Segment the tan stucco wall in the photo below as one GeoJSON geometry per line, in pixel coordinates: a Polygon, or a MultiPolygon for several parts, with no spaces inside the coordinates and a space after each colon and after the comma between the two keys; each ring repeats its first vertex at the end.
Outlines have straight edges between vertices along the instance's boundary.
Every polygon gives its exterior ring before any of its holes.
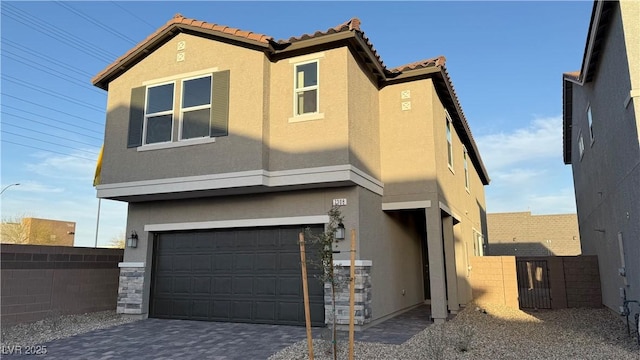
{"type": "Polygon", "coordinates": [[[359,257],[363,259],[372,260],[371,274],[372,292],[372,321],[376,320],[415,305],[422,303],[424,299],[422,264],[422,256],[421,239],[416,228],[417,217],[424,217],[424,211],[381,212],[381,196],[359,187],[360,205],[360,233],[361,245],[359,251],[359,257]]]}
{"type": "Polygon", "coordinates": [[[270,78],[270,100],[269,133],[271,152],[269,156],[269,170],[273,171],[344,164],[349,164],[348,142],[349,126],[347,106],[347,60],[348,52],[346,48],[338,48],[296,58],[284,59],[272,64],[270,78]],[[288,122],[293,116],[293,108],[294,65],[298,62],[306,61],[318,57],[319,65],[319,112],[325,115],[323,119],[298,122],[288,122]]]}
{"type": "Polygon", "coordinates": [[[380,90],[379,100],[380,116],[380,133],[382,180],[385,185],[384,202],[395,202],[429,200],[429,193],[435,193],[437,188],[434,181],[436,177],[435,157],[433,150],[433,133],[431,129],[431,120],[432,106],[434,94],[431,79],[387,86],[380,90]],[[402,102],[411,101],[411,110],[402,111],[402,102]],[[410,91],[410,99],[401,99],[401,91],[410,91]]]}
{"type": "Polygon", "coordinates": [[[577,217],[575,214],[533,215],[529,212],[513,212],[509,213],[491,213],[487,215],[488,239],[488,248],[487,255],[546,256],[552,255],[563,256],[580,255],[581,251],[577,217]]]}
{"type": "MultiPolygon", "coordinates": [[[[103,184],[132,181],[258,169],[262,168],[262,146],[264,110],[264,53],[204,38],[181,33],[150,54],[137,64],[109,84],[102,178],[103,184]],[[215,143],[141,152],[137,152],[135,148],[127,148],[127,141],[130,93],[132,88],[142,86],[146,81],[206,70],[214,67],[220,71],[230,70],[229,136],[217,138],[215,143]],[[176,59],[178,41],[186,41],[185,60],[180,63],[176,59]],[[183,161],[186,157],[192,161],[183,161]]],[[[177,126],[178,116],[174,114],[174,141],[178,139],[177,126]]],[[[174,109],[178,108],[180,97],[177,93],[174,97],[174,109]]]]}
{"type": "Polygon", "coordinates": [[[381,177],[380,154],[381,151],[380,142],[379,99],[379,91],[349,52],[347,56],[348,96],[348,114],[350,155],[350,163],[379,180],[381,177]]]}

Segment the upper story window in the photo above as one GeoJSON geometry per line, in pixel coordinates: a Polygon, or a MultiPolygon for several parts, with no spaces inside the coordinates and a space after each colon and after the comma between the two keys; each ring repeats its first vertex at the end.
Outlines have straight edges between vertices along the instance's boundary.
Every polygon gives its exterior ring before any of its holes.
{"type": "Polygon", "coordinates": [[[147,88],[147,100],[145,108],[144,135],[144,144],[149,144],[172,141],[173,113],[174,83],[168,83],[147,88]]]}
{"type": "Polygon", "coordinates": [[[591,143],[593,143],[594,139],[593,122],[591,107],[590,104],[587,109],[587,116],[591,143]]]}
{"type": "Polygon", "coordinates": [[[230,72],[212,69],[196,73],[182,74],[163,79],[150,81],[144,86],[133,88],[131,93],[127,147],[136,147],[140,151],[159,149],[163,148],[198,144],[215,141],[214,137],[228,136],[229,96],[230,72]],[[173,137],[176,133],[178,142],[173,137]]]}
{"type": "Polygon", "coordinates": [[[446,113],[446,132],[447,148],[448,164],[449,168],[453,171],[453,154],[452,133],[452,124],[451,119],[448,113],[446,113]]]}
{"type": "Polygon", "coordinates": [[[210,136],[211,101],[212,77],[207,76],[194,79],[184,80],[182,84],[181,119],[181,140],[206,137],[210,136]]]}
{"type": "Polygon", "coordinates": [[[468,153],[466,147],[464,147],[463,150],[463,156],[464,170],[464,174],[465,188],[468,192],[470,188],[469,178],[468,161],[468,153]]]}
{"type": "Polygon", "coordinates": [[[294,99],[295,114],[296,116],[318,112],[319,97],[318,68],[318,60],[294,65],[295,84],[294,99]]]}

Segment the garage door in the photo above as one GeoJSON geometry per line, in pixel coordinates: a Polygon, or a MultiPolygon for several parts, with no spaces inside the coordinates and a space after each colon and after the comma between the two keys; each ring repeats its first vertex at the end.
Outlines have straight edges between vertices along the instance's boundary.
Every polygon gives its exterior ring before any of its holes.
{"type": "MultiPolygon", "coordinates": [[[[191,232],[160,233],[154,243],[154,258],[152,278],[151,316],[161,318],[295,325],[305,325],[298,237],[301,227],[275,227],[228,229],[191,232]]],[[[316,326],[324,326],[323,286],[315,276],[320,272],[319,266],[309,268],[309,288],[312,324],[316,326]]],[[[312,231],[318,233],[323,231],[323,225],[312,226],[312,231]]]]}

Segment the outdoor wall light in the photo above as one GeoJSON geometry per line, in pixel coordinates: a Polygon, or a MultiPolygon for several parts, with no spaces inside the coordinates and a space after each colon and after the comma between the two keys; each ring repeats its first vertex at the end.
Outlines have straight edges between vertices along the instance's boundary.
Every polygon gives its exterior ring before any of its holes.
{"type": "Polygon", "coordinates": [[[344,240],[345,238],[345,228],[343,223],[341,222],[340,222],[337,227],[335,233],[335,239],[338,240],[344,240]]]}
{"type": "Polygon", "coordinates": [[[127,247],[132,248],[137,248],[138,238],[138,236],[135,230],[132,230],[131,234],[130,235],[127,239],[127,247]]]}

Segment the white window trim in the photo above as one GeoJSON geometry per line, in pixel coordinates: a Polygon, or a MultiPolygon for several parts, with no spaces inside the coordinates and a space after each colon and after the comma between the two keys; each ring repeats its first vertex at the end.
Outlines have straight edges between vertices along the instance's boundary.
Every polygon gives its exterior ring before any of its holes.
{"type": "Polygon", "coordinates": [[[145,95],[144,118],[143,129],[142,146],[161,144],[167,144],[173,142],[173,132],[175,117],[175,104],[177,88],[175,81],[169,81],[151,85],[147,85],[145,89],[145,95]],[[172,106],[171,110],[151,114],[150,116],[147,112],[148,92],[150,88],[162,86],[169,84],[173,84],[173,89],[172,106]],[[163,116],[164,115],[172,115],[171,130],[171,136],[169,141],[147,144],[147,136],[148,118],[151,117],[163,116]]]}
{"type": "MultiPolygon", "coordinates": [[[[178,142],[189,141],[200,139],[207,139],[211,137],[209,132],[209,135],[196,138],[183,139],[183,124],[185,109],[182,105],[184,98],[184,85],[185,81],[199,79],[208,77],[211,78],[211,83],[213,87],[213,76],[210,74],[203,74],[199,76],[194,76],[182,79],[180,85],[180,99],[179,106],[179,129],[178,142]]],[[[208,105],[201,105],[197,106],[187,107],[187,112],[192,111],[200,110],[209,108],[210,112],[210,116],[211,118],[212,105],[211,96],[214,89],[210,89],[211,93],[208,105]]],[[[208,125],[211,126],[211,124],[208,125]]]]}
{"type": "Polygon", "coordinates": [[[470,194],[470,181],[469,177],[468,158],[468,152],[465,146],[463,146],[463,156],[464,174],[465,188],[468,194],[469,192],[470,194]]]}
{"type": "Polygon", "coordinates": [[[590,137],[590,144],[592,147],[595,139],[595,138],[593,130],[593,118],[592,109],[590,104],[588,104],[587,107],[586,112],[588,125],[590,137]]]}
{"type": "Polygon", "coordinates": [[[167,142],[144,145],[137,147],[137,151],[140,152],[158,150],[164,149],[181,147],[213,143],[215,142],[215,137],[203,137],[199,138],[186,139],[176,142],[167,142]]]}
{"type": "Polygon", "coordinates": [[[473,233],[474,251],[474,255],[477,256],[485,256],[484,247],[484,235],[480,232],[474,228],[472,228],[473,233]],[[477,243],[479,238],[482,239],[481,243],[477,243]]]}
{"type": "Polygon", "coordinates": [[[446,133],[445,133],[447,145],[447,164],[450,171],[455,174],[454,168],[454,164],[453,139],[453,130],[452,121],[448,111],[445,110],[446,120],[447,121],[445,129],[446,133]],[[451,162],[449,162],[449,157],[450,155],[451,162]],[[450,134],[450,139],[449,137],[450,134]]]}
{"type": "MultiPolygon", "coordinates": [[[[316,59],[298,62],[293,65],[293,118],[310,117],[310,115],[320,115],[324,116],[320,111],[320,59],[316,57],[316,59]],[[309,64],[312,63],[316,63],[317,79],[317,83],[316,85],[299,88],[296,87],[297,77],[297,67],[303,65],[309,64]],[[300,114],[297,113],[298,109],[297,97],[298,93],[303,92],[309,91],[311,90],[316,90],[316,111],[312,113],[308,113],[300,114]]],[[[303,121],[315,120],[310,118],[305,120],[298,120],[303,121]]]]}
{"type": "Polygon", "coordinates": [[[580,160],[582,160],[585,151],[583,135],[581,131],[579,131],[577,139],[578,150],[579,154],[580,160]]]}

